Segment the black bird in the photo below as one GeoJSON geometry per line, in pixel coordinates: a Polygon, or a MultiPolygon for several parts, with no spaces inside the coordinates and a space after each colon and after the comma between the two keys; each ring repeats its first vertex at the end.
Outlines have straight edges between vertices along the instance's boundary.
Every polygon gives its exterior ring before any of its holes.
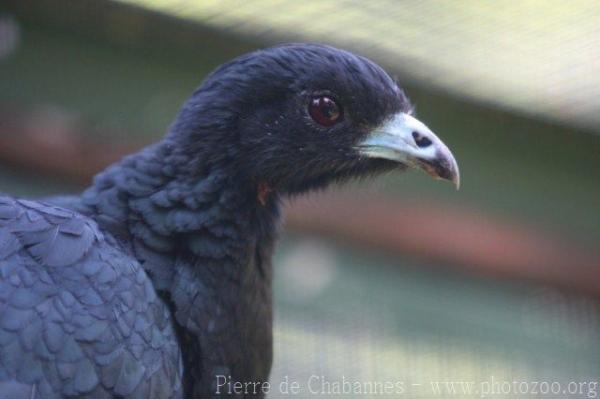
{"type": "Polygon", "coordinates": [[[225,377],[228,381],[257,384],[268,380],[272,357],[271,257],[279,225],[281,200],[335,182],[413,166],[458,185],[459,173],[452,153],[428,128],[411,115],[411,104],[399,86],[378,66],[367,59],[333,47],[311,44],[289,44],[249,53],[217,68],[188,99],[163,140],[118,162],[96,176],[92,185],[81,196],[52,198],[40,202],[0,196],[0,398],[207,398],[232,391],[221,386],[225,377]]]}

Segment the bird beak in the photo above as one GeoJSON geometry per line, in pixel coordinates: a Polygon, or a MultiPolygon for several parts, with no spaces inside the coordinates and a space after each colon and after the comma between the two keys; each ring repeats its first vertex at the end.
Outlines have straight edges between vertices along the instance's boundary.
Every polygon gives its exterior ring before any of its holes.
{"type": "Polygon", "coordinates": [[[374,129],[365,140],[358,145],[358,150],[363,156],[393,160],[414,167],[420,168],[433,177],[450,181],[455,185],[457,190],[460,185],[460,179],[459,168],[453,155],[444,143],[424,124],[412,116],[405,113],[398,113],[379,127],[374,129]]]}

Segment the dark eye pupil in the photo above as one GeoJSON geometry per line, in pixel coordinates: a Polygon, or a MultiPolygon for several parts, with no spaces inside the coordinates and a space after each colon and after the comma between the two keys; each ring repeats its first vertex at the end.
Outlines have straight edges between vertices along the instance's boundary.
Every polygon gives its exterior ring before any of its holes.
{"type": "Polygon", "coordinates": [[[327,98],[321,98],[319,106],[320,104],[321,111],[326,117],[330,119],[336,119],[339,113],[337,106],[331,99],[327,98]]]}
{"type": "Polygon", "coordinates": [[[309,112],[314,121],[324,126],[331,126],[336,123],[341,119],[342,113],[340,108],[332,98],[325,96],[313,97],[309,106],[309,112]]]}

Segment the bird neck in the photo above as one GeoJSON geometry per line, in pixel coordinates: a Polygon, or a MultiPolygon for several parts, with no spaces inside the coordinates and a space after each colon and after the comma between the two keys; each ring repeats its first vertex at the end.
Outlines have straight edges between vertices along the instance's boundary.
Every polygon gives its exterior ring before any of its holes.
{"type": "MultiPolygon", "coordinates": [[[[83,212],[94,209],[98,213],[99,224],[118,238],[124,235],[130,239],[137,239],[151,249],[158,252],[186,251],[201,258],[219,257],[208,247],[199,245],[192,239],[199,233],[209,233],[221,243],[232,241],[242,246],[255,236],[266,237],[275,235],[280,215],[280,196],[263,182],[251,180],[238,169],[234,160],[225,156],[217,157],[191,155],[189,151],[181,151],[182,143],[175,143],[167,137],[165,141],[159,142],[123,159],[97,175],[92,185],[82,195],[83,212]]],[[[235,254],[235,248],[231,247],[227,254],[235,254]]]]}
{"type": "Polygon", "coordinates": [[[167,139],[119,162],[97,176],[93,185],[84,193],[82,201],[90,216],[94,215],[100,226],[125,244],[144,267],[156,290],[171,309],[180,343],[185,343],[183,350],[186,397],[203,396],[219,375],[229,376],[236,381],[266,381],[271,363],[271,256],[279,220],[279,200],[274,192],[261,201],[259,186],[243,180],[227,159],[205,164],[178,150],[179,146],[167,139]],[[241,347],[245,352],[240,356],[241,347]]]}

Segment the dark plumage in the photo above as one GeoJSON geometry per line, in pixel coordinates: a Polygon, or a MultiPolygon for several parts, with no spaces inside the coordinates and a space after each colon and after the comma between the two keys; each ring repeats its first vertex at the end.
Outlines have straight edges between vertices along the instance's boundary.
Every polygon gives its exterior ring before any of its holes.
{"type": "Polygon", "coordinates": [[[0,398],[50,398],[81,396],[95,398],[205,398],[214,396],[218,375],[230,376],[233,381],[254,382],[267,381],[272,359],[271,257],[280,219],[280,198],[346,179],[416,165],[437,176],[458,182],[458,169],[448,149],[423,125],[409,115],[411,107],[403,92],[383,70],[369,60],[335,48],[320,45],[292,44],[247,54],[220,67],[210,75],[185,104],[164,140],[128,157],[99,174],[81,197],[60,197],[37,202],[0,197],[0,398]]]}

